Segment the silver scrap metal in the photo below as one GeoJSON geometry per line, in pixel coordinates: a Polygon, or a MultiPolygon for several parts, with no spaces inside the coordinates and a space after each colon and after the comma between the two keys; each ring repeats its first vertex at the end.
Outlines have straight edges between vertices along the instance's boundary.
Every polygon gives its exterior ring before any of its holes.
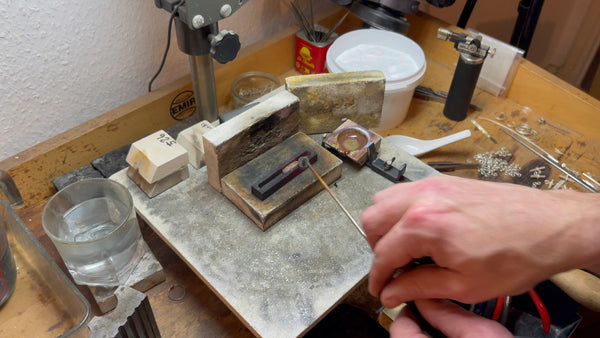
{"type": "Polygon", "coordinates": [[[499,149],[501,150],[477,154],[473,158],[479,163],[479,173],[485,177],[496,177],[500,173],[512,177],[520,177],[521,175],[520,171],[521,169],[520,165],[515,163],[511,164],[506,160],[512,158],[512,153],[504,148],[499,149]]]}

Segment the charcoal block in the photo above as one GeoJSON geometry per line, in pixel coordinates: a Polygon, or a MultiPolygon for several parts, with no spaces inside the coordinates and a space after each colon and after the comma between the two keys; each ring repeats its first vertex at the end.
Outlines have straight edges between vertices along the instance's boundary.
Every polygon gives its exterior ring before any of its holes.
{"type": "Polygon", "coordinates": [[[102,178],[104,177],[100,172],[89,165],[85,165],[73,171],[56,178],[52,182],[56,189],[60,190],[71,184],[84,179],[93,178],[102,178]]]}

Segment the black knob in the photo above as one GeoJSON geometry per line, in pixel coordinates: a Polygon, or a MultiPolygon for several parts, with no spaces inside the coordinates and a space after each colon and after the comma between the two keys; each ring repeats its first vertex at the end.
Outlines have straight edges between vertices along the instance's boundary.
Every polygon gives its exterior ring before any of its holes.
{"type": "Polygon", "coordinates": [[[331,0],[335,3],[342,6],[346,6],[351,4],[352,2],[352,0],[331,0]]]}
{"type": "Polygon", "coordinates": [[[234,60],[241,46],[238,35],[232,31],[223,30],[216,35],[212,37],[211,42],[211,47],[210,52],[214,59],[223,64],[228,62],[234,60]]]}
{"type": "Polygon", "coordinates": [[[455,0],[427,0],[428,2],[437,7],[441,7],[440,8],[451,6],[453,3],[454,5],[455,0]]]}

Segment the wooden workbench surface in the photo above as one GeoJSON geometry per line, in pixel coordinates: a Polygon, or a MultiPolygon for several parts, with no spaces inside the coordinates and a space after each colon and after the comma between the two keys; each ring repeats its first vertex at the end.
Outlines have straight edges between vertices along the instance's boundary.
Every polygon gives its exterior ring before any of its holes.
{"type": "MultiPolygon", "coordinates": [[[[498,98],[484,92],[476,91],[473,101],[484,109],[480,112],[472,113],[462,122],[450,121],[442,116],[443,104],[430,101],[413,100],[407,118],[399,127],[381,134],[402,134],[424,139],[436,138],[469,128],[473,134],[470,138],[422,156],[423,161],[439,160],[471,163],[476,154],[506,148],[514,154],[514,162],[526,168],[545,164],[534,155],[501,132],[496,125],[479,117],[487,118],[502,123],[527,123],[540,134],[537,142],[550,152],[556,149],[565,153],[561,158],[572,169],[600,174],[597,170],[600,159],[600,102],[527,61],[522,61],[506,98],[498,98]],[[495,145],[470,122],[474,118],[499,142],[495,145]],[[548,121],[568,128],[571,132],[565,133],[537,122],[540,116],[548,121]],[[499,112],[504,112],[508,120],[500,121],[495,119],[499,112]]],[[[55,178],[71,171],[112,150],[134,141],[159,128],[164,128],[176,122],[170,117],[169,106],[176,94],[191,89],[190,79],[186,78],[131,102],[39,145],[1,162],[0,168],[9,171],[25,198],[26,206],[19,214],[54,259],[66,270],[56,250],[41,228],[41,214],[46,200],[55,193],[51,181],[55,178]]],[[[164,336],[253,336],[250,332],[212,292],[169,248],[149,227],[141,225],[144,237],[167,273],[166,281],[147,292],[161,332],[164,336]],[[168,291],[175,284],[182,284],[188,292],[182,301],[169,300],[168,291]]],[[[227,65],[216,67],[217,90],[220,104],[224,108],[229,100],[228,89],[233,78],[244,71],[261,70],[285,76],[293,66],[295,29],[289,29],[256,45],[242,50],[237,60],[227,65]]],[[[448,90],[458,55],[451,43],[435,39],[437,28],[448,25],[426,16],[410,16],[410,36],[424,49],[427,59],[427,70],[422,84],[437,90],[448,90]]],[[[350,17],[338,31],[343,32],[360,27],[360,21],[350,17]]],[[[476,170],[461,170],[452,174],[468,177],[479,178],[476,170]]],[[[331,26],[344,12],[336,12],[323,21],[325,26],[331,26]]],[[[499,176],[491,179],[516,182],[531,185],[530,181],[499,176]]],[[[547,174],[558,181],[558,172],[554,170],[547,174]]],[[[80,287],[85,296],[92,299],[86,288],[80,287]]],[[[570,187],[581,190],[571,183],[570,187]]]]}

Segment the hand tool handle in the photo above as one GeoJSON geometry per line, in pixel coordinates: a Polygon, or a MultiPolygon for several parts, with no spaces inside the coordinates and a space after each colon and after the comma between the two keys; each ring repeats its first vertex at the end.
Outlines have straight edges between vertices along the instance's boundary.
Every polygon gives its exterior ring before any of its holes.
{"type": "Polygon", "coordinates": [[[438,171],[443,172],[450,172],[459,169],[475,169],[479,167],[479,164],[473,163],[460,163],[440,161],[433,161],[431,162],[427,162],[427,164],[438,171]]]}
{"type": "Polygon", "coordinates": [[[456,168],[456,163],[450,162],[427,162],[427,164],[438,171],[443,172],[451,172],[455,170],[456,168]]]}
{"type": "Polygon", "coordinates": [[[557,274],[551,277],[550,280],[574,300],[583,306],[593,311],[600,312],[600,279],[589,273],[579,269],[575,269],[569,271],[557,274]]]}
{"type": "Polygon", "coordinates": [[[443,113],[448,118],[455,121],[461,121],[465,119],[483,64],[484,59],[479,57],[474,57],[461,52],[458,62],[449,91],[443,113]]]}

